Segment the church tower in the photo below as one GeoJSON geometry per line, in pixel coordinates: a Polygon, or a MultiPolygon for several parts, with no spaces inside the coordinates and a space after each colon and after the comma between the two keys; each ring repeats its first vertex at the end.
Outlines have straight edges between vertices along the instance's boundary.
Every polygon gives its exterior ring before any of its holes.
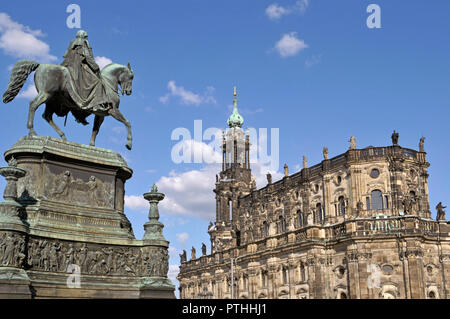
{"type": "Polygon", "coordinates": [[[250,167],[250,144],[248,130],[245,134],[242,127],[244,121],[242,116],[238,113],[236,86],[234,89],[233,111],[227,121],[229,128],[226,132],[223,130],[222,145],[222,170],[216,177],[216,183],[214,191],[216,195],[216,224],[210,227],[209,232],[211,239],[212,252],[219,251],[235,245],[239,245],[240,240],[239,223],[239,198],[249,194],[256,186],[250,167]]]}

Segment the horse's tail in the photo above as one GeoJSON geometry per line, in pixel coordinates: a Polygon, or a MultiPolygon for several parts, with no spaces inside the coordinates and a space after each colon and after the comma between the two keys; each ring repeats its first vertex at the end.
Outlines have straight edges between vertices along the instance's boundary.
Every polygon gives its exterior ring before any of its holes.
{"type": "Polygon", "coordinates": [[[36,62],[28,60],[19,60],[14,66],[11,72],[10,80],[6,91],[3,95],[3,103],[7,103],[13,100],[19,92],[23,86],[29,74],[34,71],[38,68],[40,64],[36,62]]]}

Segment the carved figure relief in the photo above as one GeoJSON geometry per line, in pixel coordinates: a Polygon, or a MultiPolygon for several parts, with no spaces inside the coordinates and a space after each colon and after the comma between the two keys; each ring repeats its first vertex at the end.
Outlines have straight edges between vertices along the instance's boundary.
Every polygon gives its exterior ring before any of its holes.
{"type": "Polygon", "coordinates": [[[52,174],[47,166],[45,175],[49,177],[45,183],[44,192],[44,196],[49,199],[62,201],[84,205],[89,205],[99,207],[114,207],[114,186],[110,183],[105,183],[95,176],[90,176],[87,182],[82,179],[74,177],[72,172],[68,170],[58,175],[52,174]]]}
{"type": "MultiPolygon", "coordinates": [[[[28,243],[28,265],[31,269],[36,270],[56,272],[67,272],[67,267],[71,264],[76,264],[80,266],[82,273],[101,275],[109,274],[113,275],[144,276],[149,276],[166,277],[168,270],[168,253],[166,249],[162,248],[152,248],[146,247],[143,254],[140,247],[129,248],[94,245],[83,243],[76,243],[54,240],[55,241],[32,239],[28,243]]],[[[17,251],[24,248],[16,243],[20,238],[9,237],[3,234],[0,238],[0,258],[1,265],[11,264],[11,258],[26,257],[23,253],[21,254],[17,251]],[[11,247],[16,247],[16,251],[10,251],[11,247]]]]}
{"type": "Polygon", "coordinates": [[[24,250],[24,239],[22,236],[12,233],[5,233],[0,234],[0,265],[2,266],[19,267],[23,262],[25,257],[24,250]]]}

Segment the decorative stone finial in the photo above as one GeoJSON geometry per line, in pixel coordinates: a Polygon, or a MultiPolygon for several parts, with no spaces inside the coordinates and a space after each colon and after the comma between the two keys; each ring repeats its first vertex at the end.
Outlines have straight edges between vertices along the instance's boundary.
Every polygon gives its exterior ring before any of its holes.
{"type": "Polygon", "coordinates": [[[290,176],[289,175],[288,165],[286,163],[284,166],[284,176],[286,177],[290,176]]]}
{"type": "Polygon", "coordinates": [[[148,218],[149,216],[149,220],[144,226],[145,232],[143,240],[147,240],[162,241],[167,242],[162,234],[162,230],[164,226],[163,224],[159,222],[159,216],[160,218],[158,207],[159,202],[164,199],[165,195],[159,192],[158,191],[156,184],[153,184],[151,191],[144,194],[144,198],[150,202],[150,208],[148,218]]]}
{"type": "Polygon", "coordinates": [[[308,165],[307,164],[307,157],[305,156],[303,156],[303,168],[306,169],[308,165]]]}

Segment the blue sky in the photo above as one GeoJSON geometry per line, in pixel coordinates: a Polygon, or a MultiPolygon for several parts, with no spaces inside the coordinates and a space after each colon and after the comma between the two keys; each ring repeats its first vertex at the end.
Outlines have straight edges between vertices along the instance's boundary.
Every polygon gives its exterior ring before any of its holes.
{"type": "MultiPolygon", "coordinates": [[[[173,129],[184,127],[193,132],[194,120],[202,120],[203,128],[214,127],[225,128],[232,103],[233,85],[238,87],[239,108],[247,126],[258,128],[279,128],[279,173],[274,172],[276,180],[285,162],[292,172],[298,169],[303,155],[307,155],[310,166],[322,160],[322,146],[328,146],[331,157],[346,152],[350,135],[356,136],[358,147],[390,145],[392,130],[400,132],[400,145],[416,149],[421,135],[426,137],[425,148],[428,154],[430,202],[434,216],[437,202],[449,203],[450,173],[447,162],[450,155],[448,122],[450,118],[449,104],[450,44],[450,2],[446,0],[414,1],[351,0],[347,1],[316,0],[302,1],[128,1],[76,1],[81,8],[81,27],[88,32],[94,54],[100,62],[111,61],[122,64],[130,62],[135,74],[133,94],[122,98],[120,108],[133,125],[133,151],[125,150],[125,131],[120,123],[107,117],[97,140],[97,146],[111,149],[124,155],[135,174],[126,184],[127,203],[126,213],[132,224],[137,238],[142,238],[148,210],[140,197],[156,181],[167,197],[160,205],[161,220],[165,223],[164,234],[171,243],[171,277],[175,274],[181,250],[195,246],[199,252],[202,241],[208,244],[207,225],[215,216],[213,186],[217,166],[204,164],[175,164],[171,158],[171,149],[177,142],[170,139],[173,129]],[[366,7],[373,2],[381,7],[381,29],[368,29],[366,7]]],[[[77,30],[66,27],[66,7],[74,1],[17,1],[3,2],[0,11],[0,87],[6,90],[11,66],[20,58],[29,58],[40,62],[61,63],[63,54],[77,30]]],[[[4,151],[27,132],[26,123],[32,80],[31,75],[21,96],[0,108],[0,149],[4,151]]],[[[85,144],[89,142],[91,127],[82,127],[69,117],[65,132],[69,140],[85,144]]],[[[36,112],[35,127],[39,135],[58,136],[41,117],[43,107],[36,112]]],[[[258,164],[254,171],[258,182],[263,181],[266,167],[258,164]]],[[[63,118],[55,120],[62,128],[63,118]]]]}

